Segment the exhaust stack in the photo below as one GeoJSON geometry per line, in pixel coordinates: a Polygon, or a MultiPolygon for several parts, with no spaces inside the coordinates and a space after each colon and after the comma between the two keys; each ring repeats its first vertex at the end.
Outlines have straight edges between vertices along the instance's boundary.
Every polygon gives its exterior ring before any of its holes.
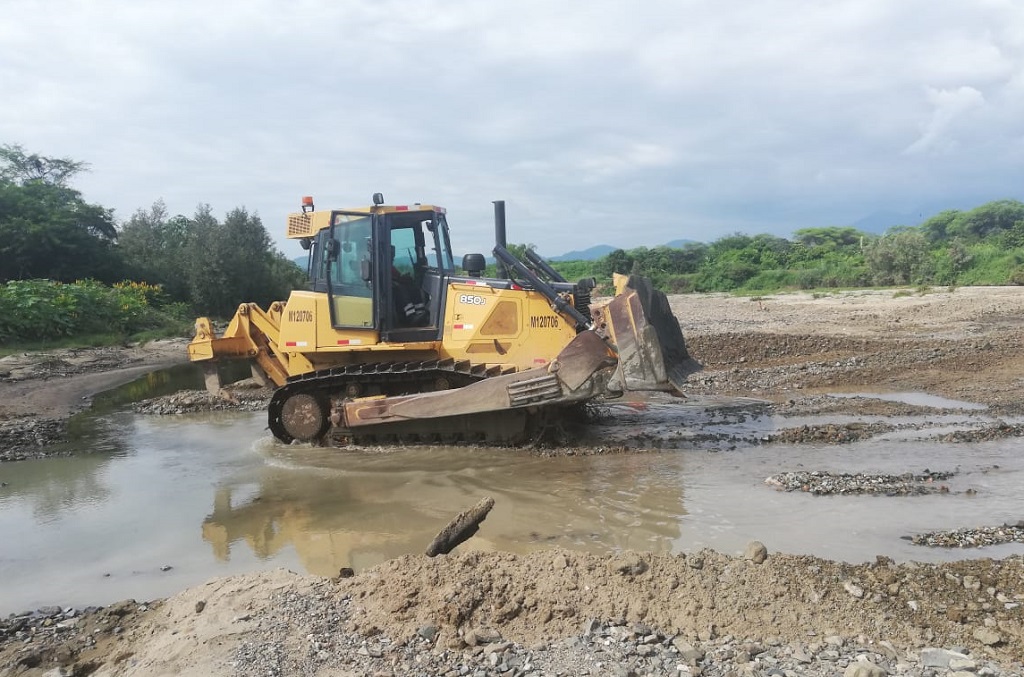
{"type": "MultiPolygon", "coordinates": [[[[504,200],[493,201],[494,207],[495,235],[495,239],[496,245],[504,249],[507,248],[506,225],[505,204],[504,200]]],[[[510,275],[504,263],[499,258],[496,263],[497,275],[498,279],[508,279],[510,275]]]]}

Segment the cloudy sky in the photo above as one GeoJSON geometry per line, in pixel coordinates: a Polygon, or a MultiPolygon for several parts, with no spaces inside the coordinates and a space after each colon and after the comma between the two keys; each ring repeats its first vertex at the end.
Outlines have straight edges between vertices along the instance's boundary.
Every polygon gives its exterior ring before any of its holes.
{"type": "Polygon", "coordinates": [[[88,200],[115,209],[120,220],[162,198],[174,215],[208,202],[219,215],[239,205],[257,213],[288,255],[301,251],[281,238],[286,213],[297,210],[302,195],[314,195],[318,207],[361,206],[380,190],[389,203],[430,202],[447,206],[457,252],[490,250],[494,199],[507,200],[510,241],[535,243],[548,256],[601,243],[630,248],[684,238],[708,241],[732,232],[789,234],[801,227],[851,224],[883,214],[900,220],[1003,198],[1024,199],[1024,2],[1017,0],[644,0],[630,3],[604,0],[289,0],[0,0],[0,144],[21,144],[27,151],[89,162],[92,171],[75,182],[88,200]]]}

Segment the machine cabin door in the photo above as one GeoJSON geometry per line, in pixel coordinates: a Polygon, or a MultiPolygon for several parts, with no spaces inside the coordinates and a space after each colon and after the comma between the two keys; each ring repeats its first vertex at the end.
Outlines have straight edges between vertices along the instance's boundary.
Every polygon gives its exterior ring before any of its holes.
{"type": "Polygon", "coordinates": [[[373,222],[377,217],[366,213],[337,211],[332,213],[330,229],[322,231],[321,262],[319,273],[314,280],[314,290],[328,293],[331,323],[334,328],[347,328],[372,329],[378,327],[377,314],[378,301],[373,292],[374,286],[371,274],[373,250],[373,222]]]}
{"type": "Polygon", "coordinates": [[[390,274],[389,296],[384,321],[385,340],[391,342],[411,342],[440,340],[444,322],[442,314],[448,277],[454,269],[448,238],[448,232],[443,213],[430,211],[398,211],[387,213],[384,232],[389,240],[384,252],[389,258],[385,263],[390,274]]]}

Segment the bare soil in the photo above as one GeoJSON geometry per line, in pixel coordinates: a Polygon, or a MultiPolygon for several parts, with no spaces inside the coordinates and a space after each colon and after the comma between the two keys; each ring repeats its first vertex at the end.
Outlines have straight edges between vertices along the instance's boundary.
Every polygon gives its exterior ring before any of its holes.
{"type": "MultiPolygon", "coordinates": [[[[482,553],[401,557],[350,577],[330,580],[279,571],[218,579],[149,605],[126,603],[90,613],[65,626],[0,625],[0,676],[44,673],[114,675],[211,674],[705,674],[863,674],[952,674],[956,667],[992,675],[1024,674],[1024,558],[980,559],[932,565],[878,561],[855,565],[762,551],[754,543],[744,557],[733,557],[709,551],[672,556],[630,551],[607,557],[553,550],[525,555],[482,553]],[[678,659],[679,667],[650,663],[638,648],[629,669],[583,661],[599,642],[589,636],[594,621],[633,628],[637,647],[649,637],[678,659]],[[963,657],[936,667],[929,646],[963,657]],[[857,673],[858,661],[889,666],[857,673]],[[483,662],[501,642],[502,658],[483,662]],[[778,669],[791,656],[798,667],[778,669]],[[528,662],[512,662],[517,650],[528,662]]],[[[786,412],[844,411],[897,417],[917,408],[904,402],[825,398],[826,394],[871,391],[921,392],[988,406],[990,413],[1008,417],[1022,414],[1024,288],[968,288],[920,292],[860,291],[827,295],[783,294],[754,299],[721,295],[674,296],[670,301],[682,324],[690,351],[705,367],[691,379],[693,395],[749,397],[786,412]]],[[[36,394],[71,382],[57,378],[0,382],[0,417],[67,415],[67,396],[36,394]],[[9,400],[31,394],[34,404],[19,411],[9,400]]],[[[789,442],[820,441],[821,431],[804,431],[789,442]]]]}

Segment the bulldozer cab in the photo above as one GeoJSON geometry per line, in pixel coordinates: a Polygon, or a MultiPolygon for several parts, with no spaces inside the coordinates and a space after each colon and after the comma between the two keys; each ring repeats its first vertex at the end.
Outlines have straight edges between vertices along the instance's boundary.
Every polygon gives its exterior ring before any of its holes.
{"type": "Polygon", "coordinates": [[[310,280],[312,290],[328,294],[331,326],[341,329],[374,329],[380,332],[381,340],[387,342],[414,342],[440,340],[443,323],[445,280],[454,270],[447,223],[442,211],[398,209],[392,210],[374,212],[336,211],[331,213],[330,227],[317,234],[311,251],[310,280]]]}

